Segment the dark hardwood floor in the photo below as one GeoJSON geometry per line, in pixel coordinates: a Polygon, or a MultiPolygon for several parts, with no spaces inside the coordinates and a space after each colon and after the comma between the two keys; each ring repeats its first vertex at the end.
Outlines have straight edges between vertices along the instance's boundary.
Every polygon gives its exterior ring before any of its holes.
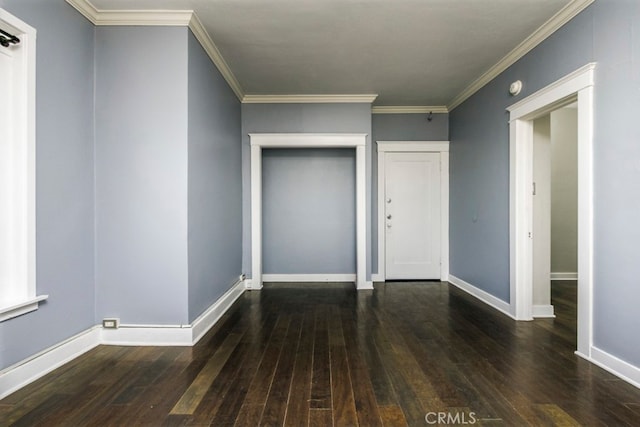
{"type": "Polygon", "coordinates": [[[640,391],[601,369],[575,356],[575,286],[572,282],[554,284],[553,295],[557,318],[517,323],[444,282],[394,283],[376,286],[375,291],[356,292],[353,285],[267,285],[262,292],[246,292],[199,344],[193,347],[99,347],[0,401],[0,425],[30,426],[133,426],[137,425],[290,426],[427,426],[439,420],[444,424],[506,425],[511,426],[537,425],[640,426],[640,391]]]}

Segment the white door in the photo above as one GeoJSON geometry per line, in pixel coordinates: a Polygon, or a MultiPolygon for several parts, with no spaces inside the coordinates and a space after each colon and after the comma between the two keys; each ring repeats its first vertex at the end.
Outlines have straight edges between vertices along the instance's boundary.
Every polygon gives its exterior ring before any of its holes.
{"type": "Polygon", "coordinates": [[[385,153],[385,279],[440,279],[440,251],[441,229],[440,153],[385,153]]]}

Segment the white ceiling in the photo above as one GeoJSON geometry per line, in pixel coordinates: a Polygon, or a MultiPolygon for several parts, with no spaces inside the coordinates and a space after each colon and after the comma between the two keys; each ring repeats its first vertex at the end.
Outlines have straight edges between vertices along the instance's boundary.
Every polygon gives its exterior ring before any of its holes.
{"type": "Polygon", "coordinates": [[[376,106],[428,106],[447,105],[477,79],[565,6],[575,0],[150,0],[92,0],[92,5],[101,10],[194,10],[242,87],[244,93],[252,95],[327,94],[378,94],[376,106]]]}

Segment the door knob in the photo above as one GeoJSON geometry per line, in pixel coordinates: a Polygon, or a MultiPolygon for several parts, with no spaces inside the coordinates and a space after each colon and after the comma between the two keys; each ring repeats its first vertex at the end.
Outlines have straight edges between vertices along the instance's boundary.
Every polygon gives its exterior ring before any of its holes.
{"type": "Polygon", "coordinates": [[[387,201],[387,203],[391,203],[392,199],[390,198],[388,198],[387,201]]]}
{"type": "Polygon", "coordinates": [[[391,219],[392,217],[391,213],[390,215],[389,213],[387,216],[387,219],[391,219]]]}

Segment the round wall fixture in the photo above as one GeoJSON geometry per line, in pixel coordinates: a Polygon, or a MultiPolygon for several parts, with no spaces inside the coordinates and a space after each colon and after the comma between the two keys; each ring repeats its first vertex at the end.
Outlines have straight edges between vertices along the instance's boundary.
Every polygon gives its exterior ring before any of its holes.
{"type": "Polygon", "coordinates": [[[521,92],[523,84],[522,83],[519,79],[511,84],[509,88],[509,92],[512,96],[516,96],[517,95],[521,92]]]}

